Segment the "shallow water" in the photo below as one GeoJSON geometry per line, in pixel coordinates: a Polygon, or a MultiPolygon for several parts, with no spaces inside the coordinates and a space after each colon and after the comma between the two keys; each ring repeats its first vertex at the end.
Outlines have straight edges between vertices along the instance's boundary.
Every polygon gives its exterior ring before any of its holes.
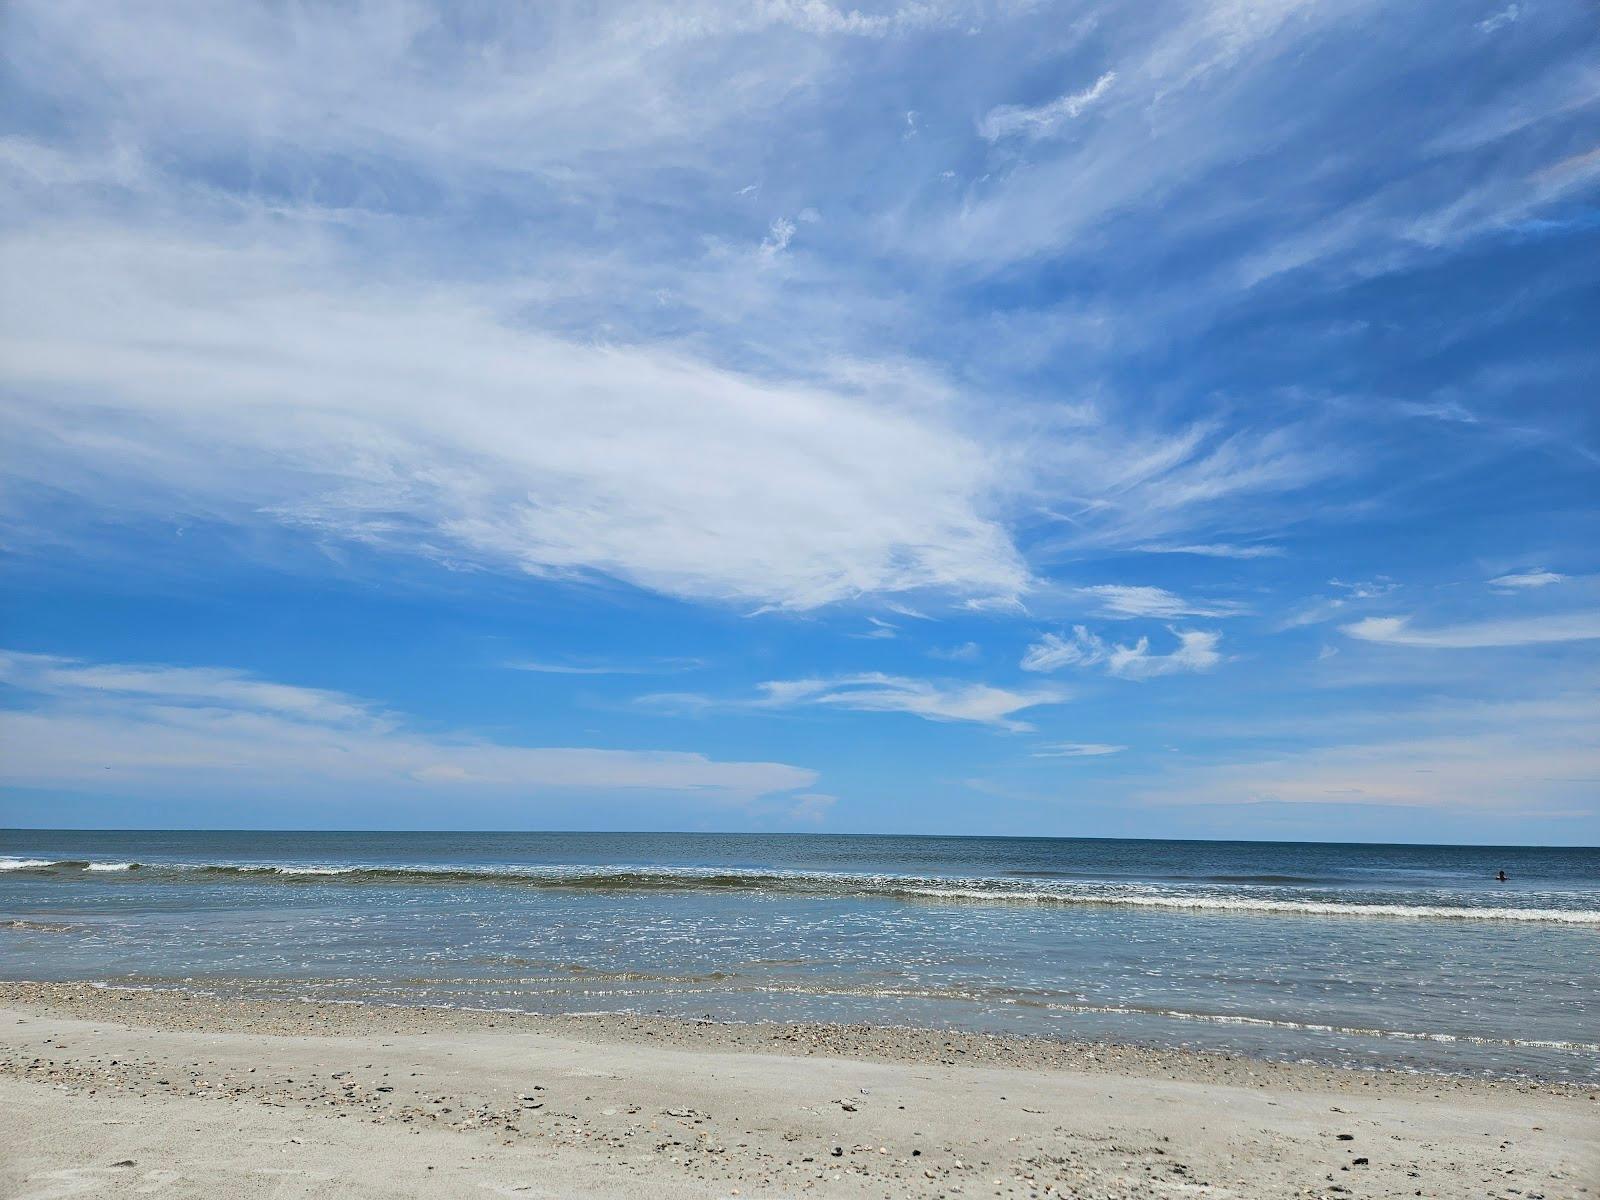
{"type": "Polygon", "coordinates": [[[559,1011],[625,1011],[757,1020],[819,1020],[932,1025],[1204,1048],[1330,1063],[1600,1080],[1600,850],[799,835],[194,833],[13,831],[0,833],[0,977],[194,987],[214,992],[559,1011]]]}

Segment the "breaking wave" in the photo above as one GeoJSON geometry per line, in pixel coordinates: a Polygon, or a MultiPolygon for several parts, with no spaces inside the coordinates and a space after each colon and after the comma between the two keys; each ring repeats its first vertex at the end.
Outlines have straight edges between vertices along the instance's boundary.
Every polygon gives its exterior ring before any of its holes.
{"type": "Polygon", "coordinates": [[[1537,923],[1600,927],[1600,910],[1584,908],[1519,907],[1500,904],[1375,902],[1351,896],[1262,894],[1265,890],[1285,891],[1282,876],[1197,889],[1075,881],[1063,877],[955,879],[847,873],[680,868],[518,867],[216,863],[154,864],[14,857],[0,859],[0,871],[25,873],[42,878],[81,877],[87,873],[134,873],[142,880],[174,879],[395,886],[492,886],[599,892],[728,892],[825,898],[883,899],[899,902],[1128,909],[1197,914],[1230,914],[1537,923]]]}

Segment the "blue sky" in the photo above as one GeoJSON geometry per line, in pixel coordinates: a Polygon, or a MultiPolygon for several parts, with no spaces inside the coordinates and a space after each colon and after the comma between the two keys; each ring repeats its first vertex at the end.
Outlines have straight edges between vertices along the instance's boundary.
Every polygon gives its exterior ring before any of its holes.
{"type": "Polygon", "coordinates": [[[0,824],[117,826],[742,829],[1600,843],[1600,299],[1600,69],[1592,8],[1573,2],[910,3],[846,7],[815,0],[624,5],[17,2],[0,14],[0,384],[6,596],[0,618],[0,824]]]}

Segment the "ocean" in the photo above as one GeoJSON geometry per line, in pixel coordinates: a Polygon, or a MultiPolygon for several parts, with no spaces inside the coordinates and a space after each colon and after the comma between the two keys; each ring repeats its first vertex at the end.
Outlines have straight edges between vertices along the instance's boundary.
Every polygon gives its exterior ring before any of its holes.
{"type": "Polygon", "coordinates": [[[551,1012],[626,1012],[731,1021],[815,1021],[926,1026],[1187,1048],[1340,1065],[1600,1082],[1600,849],[1065,839],[796,835],[59,831],[0,831],[0,978],[194,990],[211,994],[551,1012]]]}

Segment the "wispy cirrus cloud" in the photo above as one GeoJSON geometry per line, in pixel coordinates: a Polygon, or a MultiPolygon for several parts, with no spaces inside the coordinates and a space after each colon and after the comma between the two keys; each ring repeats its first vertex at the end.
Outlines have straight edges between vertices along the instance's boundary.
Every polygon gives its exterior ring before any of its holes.
{"type": "Polygon", "coordinates": [[[270,517],[310,532],[548,576],[603,575],[682,597],[808,608],[864,593],[918,591],[1014,596],[1030,577],[1005,528],[990,515],[994,458],[938,412],[949,399],[774,382],[712,367],[669,350],[594,346],[519,329],[481,310],[482,298],[453,290],[358,283],[319,254],[169,241],[101,230],[60,241],[30,237],[0,246],[13,272],[3,351],[12,382],[52,393],[54,403],[17,410],[12,475],[69,490],[117,491],[126,500],[242,521],[270,517]],[[204,299],[225,278],[227,298],[204,299]]]}
{"type": "Polygon", "coordinates": [[[1127,750],[1128,746],[1100,743],[1057,743],[1040,746],[1030,753],[1037,758],[1096,758],[1118,754],[1127,750]]]}
{"type": "Polygon", "coordinates": [[[1150,654],[1148,638],[1142,637],[1131,646],[1118,646],[1112,649],[1107,659],[1107,669],[1110,674],[1124,678],[1141,680],[1176,674],[1210,671],[1224,660],[1219,648],[1220,634],[1211,631],[1173,630],[1179,645],[1167,654],[1150,654]]]}
{"type": "Polygon", "coordinates": [[[1062,703],[1069,695],[1061,688],[1010,689],[979,683],[921,679],[877,673],[861,673],[834,677],[770,681],[759,683],[755,697],[724,699],[693,693],[665,693],[641,697],[638,703],[659,708],[704,711],[712,709],[776,710],[809,707],[822,707],[864,712],[909,714],[929,721],[985,724],[1016,733],[1034,728],[1014,715],[1032,708],[1062,703]]]}
{"type": "MultiPolygon", "coordinates": [[[[822,4],[743,6],[701,1],[671,12],[626,2],[581,10],[512,10],[465,24],[429,3],[315,9],[295,16],[202,5],[17,4],[8,23],[10,65],[38,111],[71,111],[72,120],[7,140],[7,194],[23,217],[3,247],[12,277],[5,382],[19,396],[15,464],[23,489],[151,517],[282,525],[321,541],[349,540],[458,566],[623,582],[691,600],[804,609],[859,597],[929,592],[939,601],[1004,602],[1026,592],[1056,548],[1174,544],[1187,553],[1242,556],[1249,536],[1312,484],[1348,473],[1356,456],[1328,441],[1317,420],[1252,422],[1156,411],[1111,396],[1062,414],[995,402],[998,366],[974,373],[959,345],[985,341],[985,323],[920,277],[941,239],[892,236],[938,104],[918,110],[912,158],[885,164],[882,189],[853,199],[836,191],[849,166],[885,155],[861,122],[826,124],[825,151],[798,156],[784,195],[749,191],[765,167],[756,147],[834,117],[824,99],[904,86],[950,92],[916,75],[927,42],[956,32],[1031,44],[1026,10],[973,15],[965,5],[917,4],[868,14],[822,4]],[[946,354],[916,334],[936,319],[955,335],[946,354]],[[191,53],[176,65],[147,49],[181,37],[191,53]],[[1056,530],[1025,529],[1042,510],[1061,514],[1056,530]],[[486,210],[516,212],[506,227],[479,219],[486,210]]],[[[1010,73],[961,75],[959,121],[943,111],[940,155],[973,138],[971,112],[990,112],[996,133],[1051,130],[1092,108],[1117,126],[1082,146],[1064,138],[1000,138],[1042,156],[940,204],[935,220],[1042,233],[1048,249],[1064,231],[1030,219],[1036,188],[1093,222],[1130,209],[1129,194],[1158,197],[1188,170],[1236,162],[1260,129],[1229,130],[1225,78],[1243,62],[1274,77],[1308,39],[1344,28],[1337,14],[1238,13],[1201,5],[1152,40],[1139,20],[1097,18],[1108,60],[1051,105],[1017,105],[998,94],[1010,73]],[[1167,98],[1182,91],[1203,111],[1177,120],[1167,98]]],[[[904,108],[881,134],[901,154],[904,108]]],[[[978,256],[988,271],[1011,261],[1002,249],[978,256]]],[[[1125,249],[1164,241],[1130,229],[1125,249]]],[[[15,512],[14,539],[42,518],[15,512]]]]}
{"type": "Polygon", "coordinates": [[[1540,568],[1522,572],[1504,574],[1493,578],[1488,581],[1491,587],[1502,590],[1521,590],[1542,588],[1563,582],[1567,576],[1540,568]]]}
{"type": "Polygon", "coordinates": [[[1438,649],[1464,649],[1531,646],[1600,639],[1600,612],[1573,612],[1539,616],[1475,622],[1426,628],[1414,627],[1409,616],[1372,618],[1341,627],[1342,633],[1359,640],[1389,645],[1438,649]]]}
{"type": "Polygon", "coordinates": [[[1027,647],[1019,664],[1021,669],[1034,672],[1049,672],[1070,666],[1092,666],[1105,662],[1109,650],[1103,639],[1093,634],[1084,626],[1076,626],[1070,636],[1051,632],[1044,633],[1038,641],[1027,647]]]}
{"type": "Polygon", "coordinates": [[[0,712],[0,739],[7,747],[0,780],[12,786],[113,789],[120,794],[201,790],[258,793],[290,788],[393,787],[415,794],[526,796],[543,792],[653,795],[714,805],[744,805],[812,786],[817,772],[780,763],[720,761],[692,752],[521,746],[460,734],[433,734],[413,728],[401,715],[339,692],[267,681],[238,670],[147,664],[103,664],[56,656],[7,652],[0,655],[0,681],[21,699],[0,712]]]}
{"type": "Polygon", "coordinates": [[[1343,581],[1334,578],[1328,581],[1329,586],[1337,590],[1335,594],[1318,596],[1303,603],[1280,622],[1280,631],[1320,624],[1352,615],[1351,609],[1390,595],[1400,586],[1392,580],[1381,577],[1373,580],[1343,581]]]}
{"type": "Polygon", "coordinates": [[[563,662],[532,660],[514,660],[501,664],[507,669],[539,674],[586,676],[667,674],[699,669],[707,665],[703,659],[689,657],[674,658],[655,658],[632,662],[617,661],[563,662]]]}
{"type": "Polygon", "coordinates": [[[1063,123],[1076,118],[1106,95],[1116,81],[1116,71],[1107,71],[1087,87],[1077,92],[1066,94],[1044,104],[1030,107],[1010,105],[998,106],[988,112],[979,124],[979,133],[990,142],[1013,136],[1040,138],[1051,136],[1063,123]]]}
{"type": "Polygon", "coordinates": [[[1516,3],[1512,3],[1488,17],[1476,23],[1475,27],[1481,34],[1491,34],[1505,27],[1516,23],[1521,15],[1520,6],[1516,3]]]}
{"type": "Polygon", "coordinates": [[[1056,688],[1010,689],[983,684],[942,682],[871,673],[830,679],[810,679],[766,682],[759,686],[764,695],[760,706],[777,708],[816,705],[875,712],[902,712],[929,720],[986,724],[1013,731],[1028,731],[1033,726],[1015,718],[1015,714],[1038,706],[1058,704],[1067,699],[1067,692],[1056,688]]]}
{"type": "MultiPolygon", "coordinates": [[[[134,519],[279,526],[318,540],[343,540],[444,563],[559,579],[615,580],[685,599],[802,610],[866,596],[1014,606],[1038,581],[1016,538],[1019,513],[1053,501],[1059,477],[1115,497],[1039,543],[1115,545],[1203,525],[1219,508],[1300,488],[1327,468],[1292,432],[1214,440],[1190,428],[1134,432],[1109,419],[1042,434],[1022,420],[979,410],[937,370],[843,358],[806,377],[733,369],[666,343],[603,344],[529,326],[517,313],[529,300],[523,288],[373,273],[322,227],[276,226],[258,237],[202,217],[180,229],[68,220],[0,237],[12,284],[1,297],[3,378],[37,403],[10,402],[11,536],[25,543],[34,532],[33,497],[66,497],[134,519]]],[[[1231,605],[1181,603],[1158,590],[1108,586],[1088,593],[1125,615],[1227,615],[1231,605]]]]}
{"type": "Polygon", "coordinates": [[[868,629],[848,636],[864,640],[893,640],[899,636],[898,626],[883,619],[868,615],[867,619],[868,629]]]}
{"type": "Polygon", "coordinates": [[[1247,611],[1243,606],[1229,602],[1193,602],[1162,588],[1150,586],[1108,585],[1096,585],[1077,589],[1081,594],[1093,597],[1099,602],[1102,615],[1119,618],[1144,618],[1167,619],[1191,616],[1224,617],[1240,615],[1247,611]]]}
{"type": "Polygon", "coordinates": [[[1067,667],[1089,668],[1103,666],[1107,674],[1126,679],[1144,680],[1167,675],[1208,671],[1221,663],[1220,634],[1208,631],[1172,630],[1179,644],[1168,654],[1151,654],[1149,638],[1143,636],[1131,645],[1109,643],[1083,626],[1075,626],[1070,636],[1048,632],[1027,648],[1019,664],[1022,669],[1035,672],[1052,672],[1067,667]]]}
{"type": "Polygon", "coordinates": [[[335,691],[263,681],[236,669],[136,664],[96,664],[55,656],[0,651],[0,681],[25,693],[47,696],[98,696],[108,700],[238,710],[331,727],[390,728],[394,721],[374,706],[335,691]]]}
{"type": "Polygon", "coordinates": [[[1339,590],[1347,600],[1367,600],[1381,597],[1392,593],[1399,585],[1387,577],[1379,577],[1371,580],[1343,580],[1336,578],[1328,580],[1329,586],[1339,590]]]}
{"type": "Polygon", "coordinates": [[[1139,552],[1161,554],[1180,554],[1204,557],[1231,559],[1281,558],[1285,552],[1281,546],[1261,543],[1244,544],[1228,543],[1205,543],[1201,544],[1148,544],[1135,547],[1139,552]]]}

